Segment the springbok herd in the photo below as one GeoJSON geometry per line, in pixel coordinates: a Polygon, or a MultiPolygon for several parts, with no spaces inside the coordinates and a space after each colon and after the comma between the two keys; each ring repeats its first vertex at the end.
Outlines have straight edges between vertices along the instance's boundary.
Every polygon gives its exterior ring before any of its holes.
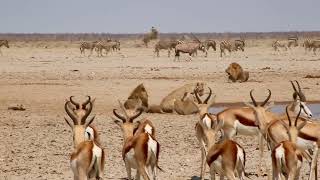
{"type": "MultiPolygon", "coordinates": [[[[268,110],[274,105],[270,100],[272,93],[268,88],[267,98],[259,104],[254,97],[254,89],[248,93],[253,103],[244,103],[248,106],[240,107],[230,107],[216,114],[210,113],[210,109],[215,103],[215,97],[210,86],[208,96],[203,99],[204,93],[197,85],[191,92],[198,110],[199,119],[195,125],[195,135],[199,142],[201,152],[200,179],[203,180],[208,164],[211,179],[215,179],[216,173],[223,179],[225,175],[230,180],[238,178],[243,179],[247,177],[246,168],[246,156],[245,149],[233,139],[237,135],[258,136],[260,154],[263,158],[264,146],[263,142],[266,140],[272,162],[272,179],[299,179],[300,169],[304,161],[310,164],[309,180],[317,178],[317,161],[320,142],[320,124],[311,120],[312,113],[306,104],[306,98],[297,81],[290,81],[293,88],[293,100],[285,109],[286,114],[277,114],[268,110]]],[[[120,109],[113,109],[114,117],[110,117],[120,128],[123,134],[123,141],[122,156],[127,173],[127,178],[132,179],[132,169],[136,170],[136,179],[144,178],[144,180],[157,179],[157,171],[162,170],[158,163],[161,158],[161,147],[157,139],[156,128],[150,119],[135,120],[143,113],[148,111],[141,102],[133,106],[118,101],[120,109]]],[[[76,102],[72,96],[66,100],[64,108],[68,116],[65,120],[72,130],[73,136],[74,149],[70,158],[70,165],[74,175],[74,179],[86,179],[91,178],[102,179],[104,170],[105,159],[108,155],[98,140],[98,131],[90,125],[94,120],[95,116],[89,117],[94,105],[95,100],[88,96],[86,101],[82,103],[76,102]]],[[[262,157],[256,174],[262,175],[262,157]]]]}

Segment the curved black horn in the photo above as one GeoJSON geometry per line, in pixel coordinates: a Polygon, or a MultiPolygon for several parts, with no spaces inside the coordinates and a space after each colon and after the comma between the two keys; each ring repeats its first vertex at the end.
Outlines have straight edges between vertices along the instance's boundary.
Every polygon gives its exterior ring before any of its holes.
{"type": "Polygon", "coordinates": [[[264,99],[266,100],[261,104],[262,108],[269,100],[271,96],[271,91],[272,90],[268,89],[269,94],[267,98],[268,99],[264,99]]]}
{"type": "Polygon", "coordinates": [[[299,82],[296,80],[295,81],[297,85],[299,90],[298,94],[300,99],[300,101],[306,102],[306,98],[304,94],[301,89],[299,82]]]}
{"type": "Polygon", "coordinates": [[[290,81],[294,90],[294,91],[298,93],[298,92],[293,82],[294,81],[290,81]]]}
{"type": "Polygon", "coordinates": [[[133,122],[133,120],[140,116],[142,114],[143,110],[141,108],[138,113],[135,115],[131,117],[130,118],[130,122],[133,122]]]}
{"type": "Polygon", "coordinates": [[[80,104],[74,101],[73,98],[75,96],[70,96],[70,98],[69,98],[71,103],[76,106],[77,110],[78,108],[79,110],[80,104]]]}
{"type": "Polygon", "coordinates": [[[197,94],[196,89],[194,89],[194,93],[198,102],[198,104],[202,104],[202,102],[199,96],[198,97],[198,92],[197,94]]]}
{"type": "Polygon", "coordinates": [[[77,116],[76,118],[73,112],[71,112],[71,111],[68,106],[68,105],[70,102],[71,101],[67,101],[65,104],[65,110],[68,115],[72,120],[74,124],[74,125],[78,125],[78,123],[77,116]]]}
{"type": "Polygon", "coordinates": [[[89,96],[86,97],[89,99],[86,99],[88,100],[83,103],[82,104],[83,108],[84,107],[90,102],[91,102],[91,97],[89,96]]]}
{"type": "Polygon", "coordinates": [[[212,89],[209,87],[208,86],[209,90],[209,94],[207,98],[205,99],[204,104],[207,104],[209,100],[211,97],[212,93],[212,89]]]}
{"type": "Polygon", "coordinates": [[[288,108],[290,107],[286,106],[286,113],[289,123],[290,128],[291,126],[291,121],[288,111],[288,108]]]}
{"type": "Polygon", "coordinates": [[[253,88],[250,92],[250,96],[254,106],[257,107],[258,105],[254,98],[252,92],[253,94],[253,88]]]}
{"type": "Polygon", "coordinates": [[[86,112],[84,116],[82,117],[81,122],[82,125],[86,123],[85,122],[87,118],[90,114],[93,108],[92,102],[89,102],[89,107],[86,112]]]}
{"type": "Polygon", "coordinates": [[[123,123],[126,122],[126,118],[120,115],[116,112],[118,110],[114,109],[113,108],[113,113],[115,116],[123,121],[123,123]]]}
{"type": "Polygon", "coordinates": [[[295,127],[297,127],[297,122],[300,116],[302,109],[301,105],[300,107],[299,105],[299,112],[295,120],[295,124],[294,122],[295,127]]]}

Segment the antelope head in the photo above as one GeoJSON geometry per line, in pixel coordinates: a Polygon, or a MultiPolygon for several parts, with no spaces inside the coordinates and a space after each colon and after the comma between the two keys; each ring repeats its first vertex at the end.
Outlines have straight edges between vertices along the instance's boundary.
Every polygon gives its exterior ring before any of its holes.
{"type": "Polygon", "coordinates": [[[209,101],[212,95],[212,90],[209,86],[208,88],[209,90],[209,94],[203,102],[199,96],[198,92],[194,90],[194,94],[196,98],[197,102],[196,104],[199,110],[199,114],[201,119],[203,119],[204,116],[210,114],[208,113],[209,109],[210,108],[211,108],[215,102],[215,97],[216,97],[215,95],[209,103],[209,101]]]}
{"type": "Polygon", "coordinates": [[[70,101],[67,101],[65,104],[65,110],[68,115],[72,121],[74,123],[70,123],[70,122],[66,117],[64,118],[67,124],[72,128],[73,134],[74,146],[77,147],[81,142],[85,141],[85,133],[86,129],[93,121],[95,117],[94,115],[89,121],[86,121],[92,110],[93,106],[92,102],[90,100],[88,103],[89,106],[87,110],[83,115],[84,116],[79,116],[71,109],[70,108],[70,101]]]}
{"type": "Polygon", "coordinates": [[[293,96],[293,101],[294,99],[293,105],[291,110],[297,115],[302,108],[302,113],[301,115],[305,117],[311,118],[312,117],[312,113],[311,111],[306,104],[306,98],[304,94],[301,89],[300,85],[298,81],[295,81],[297,85],[297,88],[295,85],[293,81],[290,81],[292,85],[294,91],[293,96]]]}
{"type": "Polygon", "coordinates": [[[119,101],[118,102],[119,104],[123,114],[119,114],[117,111],[117,109],[113,109],[113,114],[119,119],[113,118],[115,123],[122,129],[124,136],[124,138],[125,140],[133,136],[135,130],[137,129],[140,122],[134,122],[134,120],[142,114],[143,110],[139,109],[137,113],[137,110],[135,109],[133,110],[129,109],[125,109],[123,104],[119,101]]]}
{"type": "Polygon", "coordinates": [[[301,129],[306,125],[307,121],[302,121],[304,122],[299,125],[297,125],[298,120],[301,112],[302,108],[300,108],[299,113],[298,113],[294,122],[294,125],[292,125],[293,123],[288,112],[289,106],[286,106],[286,113],[288,120],[289,125],[282,120],[280,120],[281,124],[284,126],[288,133],[289,139],[292,142],[296,143],[297,141],[298,134],[301,129]]]}
{"type": "Polygon", "coordinates": [[[262,103],[258,104],[255,99],[253,95],[253,88],[250,92],[250,97],[252,101],[252,104],[248,103],[245,103],[245,104],[253,109],[255,113],[255,123],[260,129],[264,130],[266,127],[267,122],[271,121],[268,118],[267,114],[267,110],[271,108],[273,106],[273,102],[267,104],[269,100],[271,97],[271,91],[272,90],[268,89],[268,93],[269,93],[267,97],[262,103]]]}

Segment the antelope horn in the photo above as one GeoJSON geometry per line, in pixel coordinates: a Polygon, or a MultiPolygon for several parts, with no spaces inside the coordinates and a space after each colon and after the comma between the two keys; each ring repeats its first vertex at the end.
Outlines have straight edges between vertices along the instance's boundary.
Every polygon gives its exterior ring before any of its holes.
{"type": "Polygon", "coordinates": [[[70,96],[70,98],[69,98],[71,103],[76,106],[77,110],[78,108],[79,110],[80,104],[74,101],[73,98],[75,96],[70,96]]]}
{"type": "Polygon", "coordinates": [[[130,120],[129,118],[130,122],[133,122],[133,120],[140,116],[142,114],[143,110],[141,108],[138,113],[135,115],[131,117],[130,116],[130,120]]]}
{"type": "Polygon", "coordinates": [[[123,121],[123,123],[126,122],[126,118],[120,115],[116,112],[116,109],[113,109],[113,113],[115,116],[123,121]]]}
{"type": "Polygon", "coordinates": [[[263,107],[269,100],[271,96],[271,91],[272,90],[268,89],[269,94],[267,98],[261,105],[263,107]]]}
{"type": "Polygon", "coordinates": [[[299,82],[296,80],[295,81],[297,85],[299,90],[298,94],[300,98],[301,101],[306,102],[306,99],[304,94],[301,89],[299,82]]]}
{"type": "Polygon", "coordinates": [[[72,120],[74,124],[74,125],[78,125],[77,117],[75,117],[75,116],[70,110],[68,107],[68,105],[70,102],[71,101],[67,101],[65,104],[65,110],[68,115],[72,120]]]}
{"type": "Polygon", "coordinates": [[[201,42],[192,32],[191,34],[200,44],[201,42]]]}
{"type": "Polygon", "coordinates": [[[250,92],[250,96],[254,106],[257,107],[258,105],[256,101],[253,96],[253,88],[250,92]]]}
{"type": "Polygon", "coordinates": [[[212,93],[212,89],[209,87],[208,86],[209,90],[209,94],[207,98],[205,99],[204,104],[207,104],[209,100],[211,97],[212,93]]]}
{"type": "Polygon", "coordinates": [[[90,102],[91,102],[91,97],[89,96],[86,97],[88,98],[87,101],[82,104],[83,108],[84,107],[90,102]]]}
{"type": "Polygon", "coordinates": [[[297,122],[301,113],[302,109],[302,108],[303,107],[299,106],[300,107],[299,112],[295,120],[295,124],[294,122],[295,127],[297,127],[297,122]]]}
{"type": "Polygon", "coordinates": [[[81,122],[82,125],[86,123],[85,122],[87,118],[90,114],[93,108],[92,102],[89,102],[89,106],[90,105],[86,112],[84,116],[82,117],[81,122]]]}
{"type": "Polygon", "coordinates": [[[291,120],[288,112],[288,108],[290,107],[286,106],[286,114],[288,118],[289,124],[290,128],[291,126],[291,120]]]}
{"type": "Polygon", "coordinates": [[[294,90],[294,91],[298,93],[298,92],[293,82],[294,81],[290,81],[294,90]]]}
{"type": "Polygon", "coordinates": [[[199,96],[198,95],[198,94],[194,88],[194,93],[198,102],[198,104],[202,104],[202,102],[199,96]]]}

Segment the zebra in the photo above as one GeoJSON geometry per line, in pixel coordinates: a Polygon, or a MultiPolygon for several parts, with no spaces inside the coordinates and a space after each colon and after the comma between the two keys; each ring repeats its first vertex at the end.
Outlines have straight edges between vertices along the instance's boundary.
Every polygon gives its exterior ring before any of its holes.
{"type": "Polygon", "coordinates": [[[168,50],[168,57],[170,57],[171,50],[174,49],[179,42],[180,41],[174,40],[162,40],[158,41],[155,45],[155,48],[154,53],[158,54],[157,55],[158,58],[159,56],[159,52],[161,49],[165,49],[168,50]]]}
{"type": "Polygon", "coordinates": [[[238,50],[244,51],[245,43],[245,41],[241,39],[236,39],[234,42],[234,43],[233,47],[234,45],[233,50],[237,51],[238,50]]]}
{"type": "Polygon", "coordinates": [[[93,55],[92,54],[93,49],[95,48],[98,42],[99,41],[96,41],[92,42],[82,42],[80,46],[80,53],[85,55],[85,49],[89,49],[90,50],[90,54],[89,56],[93,55]]]}
{"type": "Polygon", "coordinates": [[[280,47],[286,50],[288,49],[287,44],[286,42],[282,42],[278,40],[274,41],[272,44],[272,48],[273,46],[274,51],[281,51],[279,49],[280,47]]]}
{"type": "Polygon", "coordinates": [[[316,54],[316,50],[319,49],[320,49],[320,40],[312,40],[310,46],[310,50],[313,49],[313,52],[315,56],[316,54]]]}
{"type": "Polygon", "coordinates": [[[305,49],[305,53],[306,52],[311,50],[311,46],[312,40],[308,38],[306,39],[305,39],[302,45],[305,49]]]}
{"type": "Polygon", "coordinates": [[[2,46],[6,46],[4,47],[9,48],[9,44],[8,40],[0,40],[0,51],[1,57],[3,55],[1,49],[2,46]]]}
{"type": "Polygon", "coordinates": [[[211,46],[213,50],[216,51],[216,42],[214,40],[208,39],[203,42],[203,43],[207,51],[210,49],[211,46]]]}
{"type": "Polygon", "coordinates": [[[288,39],[288,43],[287,47],[290,48],[292,47],[290,46],[297,47],[298,45],[298,37],[289,37],[288,39]]]}
{"type": "Polygon", "coordinates": [[[114,40],[108,39],[107,42],[111,47],[112,50],[115,51],[120,51],[120,41],[118,40],[114,40]]]}
{"type": "Polygon", "coordinates": [[[98,57],[102,57],[103,55],[103,50],[107,51],[106,52],[106,55],[111,51],[112,47],[112,43],[108,42],[98,42],[95,46],[98,56],[98,57]]]}
{"type": "Polygon", "coordinates": [[[230,54],[232,50],[232,45],[229,40],[224,40],[220,42],[220,57],[222,57],[222,52],[225,56],[226,55],[225,50],[228,50],[230,54]]]}

